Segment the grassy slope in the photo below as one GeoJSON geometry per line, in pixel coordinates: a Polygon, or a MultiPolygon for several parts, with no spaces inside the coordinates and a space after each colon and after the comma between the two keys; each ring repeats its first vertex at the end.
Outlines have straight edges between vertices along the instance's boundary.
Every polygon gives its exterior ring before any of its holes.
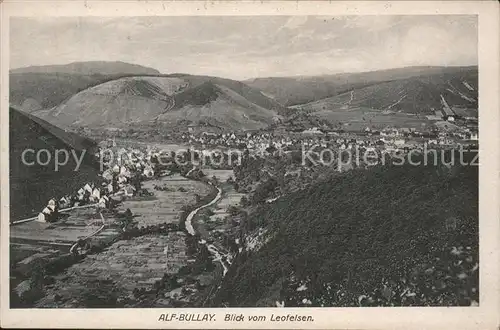
{"type": "MultiPolygon", "coordinates": [[[[274,238],[259,251],[241,258],[228,275],[218,298],[218,302],[224,301],[231,306],[255,306],[258,301],[271,301],[272,292],[292,273],[299,278],[312,277],[312,289],[320,292],[325,283],[343,284],[350,276],[348,295],[351,300],[346,304],[335,298],[330,303],[334,305],[357,305],[357,297],[381,285],[382,278],[408,276],[414,267],[430,261],[434,253],[460,245],[471,246],[474,253],[478,253],[478,184],[477,167],[462,168],[452,175],[444,174],[434,168],[414,167],[387,167],[364,171],[352,171],[306,190],[294,193],[279,200],[275,206],[267,206],[265,210],[254,215],[255,219],[267,222],[274,238]],[[445,220],[455,216],[459,222],[456,230],[445,230],[445,220]]],[[[450,297],[447,303],[456,304],[455,297],[450,297]]]]}
{"type": "MultiPolygon", "coordinates": [[[[55,166],[54,157],[56,149],[66,149],[70,154],[73,149],[79,158],[83,149],[92,143],[85,139],[79,138],[72,134],[65,135],[65,131],[55,130],[46,122],[42,127],[40,118],[35,121],[20,111],[10,108],[9,128],[10,182],[10,210],[11,220],[17,220],[38,213],[46,204],[51,197],[61,197],[65,194],[76,192],[85,182],[97,182],[98,168],[94,167],[90,157],[86,157],[84,163],[78,171],[74,171],[76,164],[72,155],[66,165],[60,167],[58,171],[54,171],[55,166]],[[52,158],[50,163],[46,166],[36,165],[30,166],[23,164],[21,157],[23,151],[30,147],[36,152],[41,149],[50,150],[52,158]]],[[[28,154],[27,158],[30,162],[35,159],[32,154],[28,154]]],[[[45,161],[44,154],[41,161],[45,161]]],[[[88,156],[91,151],[87,151],[88,156]]]]}

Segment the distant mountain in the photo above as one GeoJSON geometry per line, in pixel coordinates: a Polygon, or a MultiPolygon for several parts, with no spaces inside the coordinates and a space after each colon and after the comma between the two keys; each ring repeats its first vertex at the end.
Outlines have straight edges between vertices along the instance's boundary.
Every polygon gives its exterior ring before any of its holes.
{"type": "Polygon", "coordinates": [[[137,65],[120,62],[77,62],[64,65],[33,66],[24,68],[14,69],[10,71],[9,80],[9,87],[10,103],[18,108],[28,112],[54,107],[73,95],[89,87],[117,78],[130,75],[159,75],[157,70],[137,65]]]}
{"type": "MultiPolygon", "coordinates": [[[[98,164],[94,162],[92,155],[95,147],[95,142],[72,133],[66,132],[40,119],[29,115],[10,107],[9,112],[9,141],[10,171],[9,175],[10,183],[10,213],[11,221],[35,215],[42,210],[50,198],[54,197],[58,198],[70,193],[75,193],[85,182],[96,182],[98,178],[98,164]],[[50,151],[51,159],[46,166],[35,163],[33,165],[25,164],[22,160],[23,151],[30,149],[34,150],[26,154],[27,161],[31,163],[36,159],[36,153],[43,149],[50,151]],[[67,165],[61,165],[56,172],[55,167],[55,150],[64,150],[68,151],[69,157],[67,165]],[[80,159],[84,150],[82,165],[75,171],[77,164],[73,156],[72,151],[80,159]]],[[[47,156],[45,152],[40,155],[41,162],[46,162],[47,156]]],[[[61,163],[64,160],[61,152],[61,163]]]]}
{"type": "Polygon", "coordinates": [[[469,67],[410,67],[359,73],[346,73],[330,75],[318,76],[280,77],[258,78],[245,81],[248,85],[259,89],[279,102],[288,106],[308,103],[331,97],[357,89],[363,88],[378,83],[431,75],[458,74],[472,72],[476,72],[477,77],[477,66],[469,67]]]}
{"type": "Polygon", "coordinates": [[[161,74],[158,70],[136,64],[132,64],[119,61],[86,61],[84,62],[75,62],[67,64],[57,65],[31,66],[22,68],[18,68],[10,70],[10,73],[63,73],[87,75],[99,74],[104,75],[131,74],[135,75],[144,74],[161,74]]]}
{"type": "Polygon", "coordinates": [[[265,127],[277,120],[289,110],[285,107],[264,95],[259,91],[240,82],[216,77],[176,74],[157,76],[139,76],[116,79],[81,91],[53,109],[38,112],[34,114],[60,126],[101,127],[109,125],[126,127],[132,124],[143,124],[160,123],[172,126],[187,122],[196,125],[208,125],[224,129],[238,130],[243,129],[256,129],[265,127]]]}

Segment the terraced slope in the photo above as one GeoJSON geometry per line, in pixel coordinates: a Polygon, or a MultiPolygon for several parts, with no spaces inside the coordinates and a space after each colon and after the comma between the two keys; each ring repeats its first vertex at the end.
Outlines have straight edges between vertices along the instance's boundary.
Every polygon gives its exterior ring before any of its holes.
{"type": "Polygon", "coordinates": [[[122,78],[104,83],[85,90],[75,95],[54,109],[36,112],[36,115],[61,126],[102,127],[110,125],[122,127],[160,122],[164,124],[175,126],[186,122],[195,124],[204,125],[208,124],[223,129],[253,129],[265,127],[282,117],[288,110],[276,101],[264,96],[261,92],[236,81],[212,77],[184,75],[177,74],[173,75],[155,77],[143,76],[122,78]]]}
{"type": "Polygon", "coordinates": [[[473,88],[477,90],[477,74],[478,70],[477,66],[472,66],[468,67],[409,67],[367,72],[355,73],[347,73],[317,76],[281,77],[258,78],[245,81],[247,85],[259,89],[277,101],[288,106],[306,104],[332,97],[380,83],[402,80],[419,77],[451,75],[458,77],[466,77],[473,88]]]}
{"type": "Polygon", "coordinates": [[[406,79],[378,83],[365,87],[356,89],[328,98],[298,106],[302,109],[311,112],[326,110],[331,111],[344,111],[359,108],[368,108],[380,111],[400,112],[418,114],[432,114],[443,107],[443,98],[451,106],[458,106],[478,109],[478,76],[477,71],[468,71],[460,73],[452,73],[420,76],[406,79]]]}

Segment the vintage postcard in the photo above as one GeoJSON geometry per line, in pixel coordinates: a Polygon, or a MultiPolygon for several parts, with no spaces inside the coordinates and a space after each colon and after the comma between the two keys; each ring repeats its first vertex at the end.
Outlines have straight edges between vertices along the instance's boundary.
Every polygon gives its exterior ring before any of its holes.
{"type": "Polygon", "coordinates": [[[42,2],[4,1],[1,13],[1,326],[7,328],[143,328],[452,329],[499,329],[499,266],[500,237],[499,214],[499,4],[493,1],[397,2],[292,2],[46,1],[42,2]]]}

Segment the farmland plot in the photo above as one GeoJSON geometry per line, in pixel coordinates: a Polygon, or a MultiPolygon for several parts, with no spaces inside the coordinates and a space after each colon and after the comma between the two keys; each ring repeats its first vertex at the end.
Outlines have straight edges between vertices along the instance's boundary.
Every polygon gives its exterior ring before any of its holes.
{"type": "MultiPolygon", "coordinates": [[[[54,277],[54,282],[46,288],[45,296],[36,303],[36,307],[123,307],[132,306],[137,303],[134,297],[134,289],[148,289],[165,274],[174,274],[183,266],[187,264],[188,260],[185,242],[185,234],[181,232],[172,232],[167,235],[157,234],[150,234],[116,242],[98,254],[88,256],[81,262],[70,267],[54,277]]],[[[191,181],[180,176],[172,176],[143,182],[143,187],[154,194],[150,199],[133,198],[125,201],[119,206],[119,212],[129,208],[135,216],[133,221],[140,227],[166,223],[178,223],[182,206],[195,202],[197,194],[202,196],[210,191],[202,182],[191,181]],[[161,191],[153,189],[155,185],[166,186],[169,190],[161,191]]]]}

